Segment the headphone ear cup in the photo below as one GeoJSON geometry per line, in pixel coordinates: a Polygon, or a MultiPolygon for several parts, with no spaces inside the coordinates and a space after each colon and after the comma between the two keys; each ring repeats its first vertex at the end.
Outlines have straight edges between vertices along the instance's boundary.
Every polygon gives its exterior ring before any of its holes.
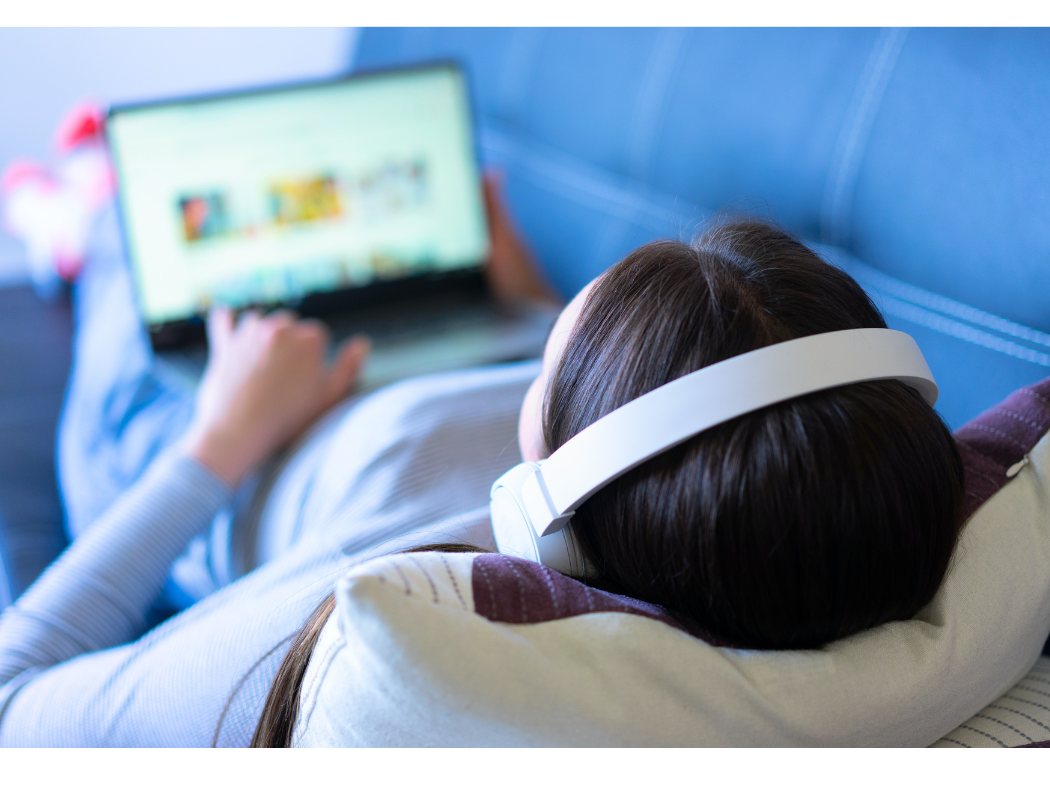
{"type": "Polygon", "coordinates": [[[538,538],[537,542],[540,563],[567,575],[578,578],[590,578],[598,576],[593,563],[587,561],[576,538],[570,521],[561,530],[550,535],[538,538]]]}
{"type": "Polygon", "coordinates": [[[521,500],[521,488],[526,479],[538,469],[539,465],[535,463],[523,463],[511,469],[494,483],[490,495],[490,517],[497,548],[500,553],[540,563],[564,574],[576,577],[594,576],[593,569],[585,560],[569,523],[559,531],[539,538],[521,500]]]}
{"type": "Polygon", "coordinates": [[[490,515],[495,542],[500,553],[539,562],[540,557],[534,529],[516,498],[511,488],[505,486],[493,487],[490,500],[490,515]]]}

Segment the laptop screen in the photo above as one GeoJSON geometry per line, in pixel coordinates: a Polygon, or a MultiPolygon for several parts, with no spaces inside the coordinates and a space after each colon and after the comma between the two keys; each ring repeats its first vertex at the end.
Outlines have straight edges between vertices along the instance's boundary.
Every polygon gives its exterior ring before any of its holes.
{"type": "Polygon", "coordinates": [[[113,109],[107,128],[119,182],[124,231],[145,323],[153,327],[203,314],[213,302],[235,307],[293,301],[310,294],[362,287],[381,282],[479,268],[488,253],[488,233],[473,144],[469,98],[461,70],[445,63],[439,66],[362,75],[341,80],[265,91],[113,109]]]}

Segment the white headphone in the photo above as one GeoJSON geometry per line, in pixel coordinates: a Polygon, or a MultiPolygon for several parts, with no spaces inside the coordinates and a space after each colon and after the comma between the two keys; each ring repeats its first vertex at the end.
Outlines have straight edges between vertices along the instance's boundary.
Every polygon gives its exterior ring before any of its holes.
{"type": "Polygon", "coordinates": [[[931,406],[937,401],[938,389],[928,365],[912,336],[890,329],[854,329],[809,336],[764,347],[703,368],[664,385],[607,414],[565,443],[546,460],[518,464],[495,481],[491,489],[490,516],[499,553],[530,559],[575,577],[593,576],[568,524],[577,507],[608,483],[647,460],[709,428],[761,408],[818,391],[859,382],[895,379],[915,389],[931,406]]]}

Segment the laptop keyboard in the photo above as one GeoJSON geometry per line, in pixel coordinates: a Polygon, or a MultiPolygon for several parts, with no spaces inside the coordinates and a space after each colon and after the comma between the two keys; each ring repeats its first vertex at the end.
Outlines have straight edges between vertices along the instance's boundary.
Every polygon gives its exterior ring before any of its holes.
{"type": "MultiPolygon", "coordinates": [[[[333,354],[341,341],[357,333],[366,333],[374,346],[357,388],[366,392],[403,378],[424,374],[539,357],[558,311],[547,307],[526,305],[509,307],[486,301],[448,306],[423,307],[409,304],[354,314],[328,321],[333,337],[333,354]]],[[[166,382],[184,390],[195,391],[208,357],[205,346],[161,351],[156,354],[156,373],[166,382]]]]}

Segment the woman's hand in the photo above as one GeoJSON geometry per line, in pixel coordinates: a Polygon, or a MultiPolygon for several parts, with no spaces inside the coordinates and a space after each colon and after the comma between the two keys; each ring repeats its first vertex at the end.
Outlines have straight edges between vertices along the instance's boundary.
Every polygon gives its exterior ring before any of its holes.
{"type": "Polygon", "coordinates": [[[271,454],[291,442],[327,410],[346,396],[356,381],[369,350],[368,339],[360,335],[345,342],[331,367],[324,363],[330,341],[327,329],[317,321],[297,319],[288,312],[276,312],[264,317],[254,312],[245,313],[236,325],[231,311],[216,307],[208,318],[209,361],[197,395],[195,416],[182,445],[187,452],[233,487],[271,454]]]}
{"type": "Polygon", "coordinates": [[[498,298],[509,302],[527,300],[559,304],[561,300],[546,280],[529,249],[512,221],[503,196],[502,177],[493,171],[485,172],[483,183],[486,207],[490,227],[492,251],[485,269],[485,275],[491,290],[498,298]]]}

